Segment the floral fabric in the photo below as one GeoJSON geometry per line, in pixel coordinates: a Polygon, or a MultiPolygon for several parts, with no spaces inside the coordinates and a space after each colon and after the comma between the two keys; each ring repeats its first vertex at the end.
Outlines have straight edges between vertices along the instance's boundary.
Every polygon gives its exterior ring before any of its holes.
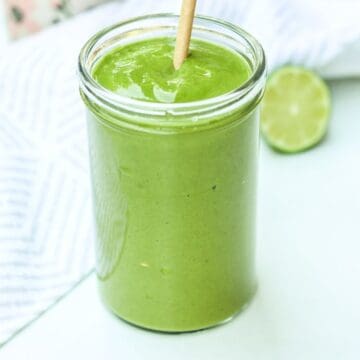
{"type": "Polygon", "coordinates": [[[34,32],[36,32],[47,26],[61,21],[83,10],[108,0],[5,0],[5,8],[10,36],[13,40],[34,32]]]}

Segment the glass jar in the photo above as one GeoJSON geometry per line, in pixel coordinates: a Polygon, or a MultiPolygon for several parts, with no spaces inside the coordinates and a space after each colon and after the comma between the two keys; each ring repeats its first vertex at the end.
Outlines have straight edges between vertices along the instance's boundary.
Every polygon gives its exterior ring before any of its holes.
{"type": "Polygon", "coordinates": [[[256,210],[257,165],[259,141],[258,106],[263,94],[265,79],[265,60],[262,47],[252,36],[232,24],[212,18],[199,16],[195,18],[192,37],[227,47],[241,54],[249,63],[253,73],[248,81],[232,92],[210,99],[185,103],[168,104],[140,101],[115,94],[98,85],[91,76],[95,64],[114,47],[154,37],[176,37],[178,15],[158,14],[131,19],[103,30],[90,39],[81,51],[79,66],[81,94],[87,108],[91,171],[95,215],[97,268],[100,292],[104,302],[116,315],[129,322],[148,329],[170,332],[191,331],[211,327],[230,319],[247,306],[257,289],[254,262],[256,210]]]}

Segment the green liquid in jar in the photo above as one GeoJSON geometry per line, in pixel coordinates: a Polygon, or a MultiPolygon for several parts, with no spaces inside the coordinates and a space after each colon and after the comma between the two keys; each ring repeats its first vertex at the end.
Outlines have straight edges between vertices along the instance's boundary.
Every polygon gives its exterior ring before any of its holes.
{"type": "MultiPolygon", "coordinates": [[[[224,118],[215,119],[218,123],[231,121],[231,126],[220,126],[203,130],[184,131],[175,127],[171,133],[127,129],[111,124],[107,111],[89,111],[89,123],[90,151],[97,236],[97,270],[102,298],[107,306],[116,314],[130,322],[149,329],[178,332],[195,330],[212,326],[228,319],[238,312],[250,301],[256,286],[254,268],[256,169],[258,144],[258,130],[257,111],[238,111],[224,118]]],[[[155,38],[118,47],[103,55],[93,69],[93,78],[106,89],[129,98],[161,103],[177,103],[208,99],[231,92],[248,80],[252,71],[246,58],[229,49],[206,41],[192,40],[190,55],[179,70],[175,71],[172,64],[175,40],[171,38],[155,38]]],[[[177,121],[170,116],[166,121],[177,121]]]]}
{"type": "Polygon", "coordinates": [[[231,50],[205,41],[195,40],[191,42],[190,54],[179,70],[175,71],[173,65],[173,57],[175,40],[170,38],[156,38],[117,48],[106,54],[98,63],[93,72],[94,79],[105,88],[115,93],[135,99],[163,103],[175,103],[188,102],[212,98],[232,91],[244,83],[251,76],[251,69],[247,61],[243,57],[231,50]]]}

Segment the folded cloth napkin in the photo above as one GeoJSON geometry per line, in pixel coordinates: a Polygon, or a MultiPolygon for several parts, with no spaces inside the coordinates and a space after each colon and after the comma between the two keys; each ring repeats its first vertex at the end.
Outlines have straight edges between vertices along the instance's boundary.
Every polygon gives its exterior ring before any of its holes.
{"type": "MultiPolygon", "coordinates": [[[[180,0],[160,0],[154,1],[128,0],[106,4],[9,46],[5,50],[0,60],[0,310],[0,343],[4,343],[78,283],[93,269],[91,203],[88,177],[87,150],[84,108],[79,97],[76,72],[77,56],[81,46],[88,37],[100,28],[131,16],[152,12],[179,10],[180,0]]],[[[271,69],[284,63],[293,62],[322,70],[335,59],[342,56],[348,49],[359,41],[359,29],[357,16],[360,12],[360,4],[347,0],[322,2],[275,0],[222,0],[199,0],[198,13],[220,17],[240,25],[256,35],[264,44],[271,69]]],[[[359,69],[354,67],[352,71],[360,73],[359,69]]]]}

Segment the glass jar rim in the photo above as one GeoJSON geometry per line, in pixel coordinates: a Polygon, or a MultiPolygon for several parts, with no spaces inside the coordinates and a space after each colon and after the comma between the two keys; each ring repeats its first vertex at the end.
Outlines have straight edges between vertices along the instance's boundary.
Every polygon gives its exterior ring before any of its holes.
{"type": "Polygon", "coordinates": [[[80,80],[80,88],[83,93],[91,99],[98,99],[103,104],[110,108],[137,109],[137,112],[156,115],[167,114],[171,114],[182,115],[200,111],[205,108],[211,111],[215,108],[226,107],[235,103],[249,94],[252,93],[258,94],[263,86],[265,80],[266,68],[266,61],[264,51],[258,40],[246,31],[230,22],[213,17],[201,15],[195,16],[195,20],[206,21],[224,28],[245,40],[255,54],[257,61],[249,79],[238,87],[231,91],[211,98],[189,102],[171,103],[152,102],[148,101],[130,98],[123,95],[117,94],[103,87],[93,79],[91,72],[87,65],[89,57],[97,43],[100,40],[112,31],[127,25],[145,20],[169,18],[177,19],[180,15],[172,13],[157,13],[132,18],[116,23],[101,30],[91,37],[85,44],[80,52],[78,64],[78,72],[80,80]]]}

